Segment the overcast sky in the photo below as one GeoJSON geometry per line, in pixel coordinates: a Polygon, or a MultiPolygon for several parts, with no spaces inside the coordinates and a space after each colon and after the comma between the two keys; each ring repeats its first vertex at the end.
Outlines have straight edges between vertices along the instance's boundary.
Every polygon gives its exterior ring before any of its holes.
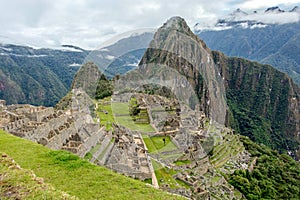
{"type": "Polygon", "coordinates": [[[269,7],[274,6],[278,6],[282,9],[290,10],[296,5],[300,5],[300,0],[208,0],[114,0],[11,0],[0,0],[0,42],[10,43],[23,44],[39,47],[56,47],[62,44],[72,44],[89,49],[93,49],[99,46],[104,42],[117,35],[125,32],[143,28],[157,28],[163,24],[167,19],[173,16],[178,15],[186,19],[186,20],[191,27],[198,22],[205,24],[211,24],[217,19],[225,16],[238,8],[251,13],[255,10],[264,10],[269,7]]]}

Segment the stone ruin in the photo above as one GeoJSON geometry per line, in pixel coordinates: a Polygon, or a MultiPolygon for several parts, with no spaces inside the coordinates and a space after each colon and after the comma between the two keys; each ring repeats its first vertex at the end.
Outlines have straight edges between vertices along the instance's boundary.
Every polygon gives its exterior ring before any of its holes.
{"type": "MultiPolygon", "coordinates": [[[[170,136],[171,140],[177,149],[156,154],[149,154],[146,146],[140,133],[129,129],[119,125],[113,124],[113,131],[107,131],[104,127],[100,127],[99,123],[94,123],[88,108],[91,104],[87,106],[82,105],[79,99],[73,99],[73,103],[71,109],[66,111],[56,110],[42,106],[22,105],[12,105],[6,106],[5,101],[0,100],[0,128],[13,134],[36,142],[55,150],[61,149],[69,151],[82,157],[91,154],[90,162],[100,165],[103,165],[121,174],[142,180],[151,179],[154,186],[159,188],[152,164],[150,159],[155,159],[166,167],[176,169],[179,173],[173,174],[173,178],[185,183],[191,189],[179,188],[176,189],[168,187],[168,184],[160,185],[164,190],[191,198],[200,199],[209,199],[211,194],[221,193],[233,199],[233,190],[223,177],[216,173],[210,159],[207,151],[203,145],[203,141],[207,140],[211,133],[219,135],[224,134],[229,131],[214,124],[210,128],[210,121],[199,111],[192,110],[186,105],[181,104],[175,99],[168,99],[164,97],[156,95],[148,95],[133,93],[120,97],[114,94],[113,99],[122,102],[128,102],[128,99],[135,97],[140,108],[145,109],[149,117],[149,123],[156,129],[155,133],[147,133],[151,136],[170,136]],[[177,166],[173,163],[179,158],[177,155],[184,155],[180,159],[192,161],[184,166],[177,166]],[[213,182],[210,180],[218,180],[213,182]]],[[[246,168],[249,161],[249,156],[243,152],[229,162],[238,169],[242,163],[246,168]]],[[[75,91],[85,102],[87,98],[78,91],[75,91]]],[[[226,166],[219,169],[226,174],[226,166]]],[[[213,140],[211,146],[216,145],[213,140]]]]}
{"type": "Polygon", "coordinates": [[[153,177],[154,171],[151,164],[150,159],[147,152],[147,149],[142,139],[141,135],[137,132],[133,132],[124,127],[114,124],[113,123],[114,130],[114,134],[110,131],[106,131],[104,135],[103,133],[94,147],[95,149],[90,160],[92,162],[99,165],[104,165],[109,168],[119,173],[135,178],[142,180],[149,179],[153,177]]]}
{"type": "Polygon", "coordinates": [[[16,136],[31,140],[53,149],[57,150],[62,149],[67,150],[80,156],[80,157],[84,157],[97,142],[103,133],[103,129],[100,129],[99,124],[93,123],[90,115],[80,111],[74,112],[70,115],[63,111],[55,111],[52,107],[34,106],[26,104],[20,105],[21,104],[5,106],[4,101],[0,101],[1,107],[2,109],[0,113],[0,128],[16,136]]]}

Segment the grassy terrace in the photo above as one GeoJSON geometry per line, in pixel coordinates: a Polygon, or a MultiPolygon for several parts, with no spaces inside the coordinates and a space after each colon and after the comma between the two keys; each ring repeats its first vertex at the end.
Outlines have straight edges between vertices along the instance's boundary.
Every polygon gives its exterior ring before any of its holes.
{"type": "Polygon", "coordinates": [[[214,147],[212,154],[212,155],[210,158],[211,163],[217,168],[222,167],[231,157],[235,156],[244,149],[243,145],[239,140],[237,135],[227,135],[224,143],[221,144],[214,147]]]}
{"type": "Polygon", "coordinates": [[[135,123],[129,113],[129,104],[125,103],[117,102],[111,102],[111,97],[108,97],[102,100],[98,104],[97,114],[100,119],[100,124],[107,127],[105,128],[110,131],[112,127],[112,123],[117,123],[130,129],[133,130],[144,132],[153,132],[155,131],[153,127],[149,124],[147,124],[135,123]]]}
{"type": "Polygon", "coordinates": [[[100,119],[100,124],[107,127],[105,128],[108,130],[110,130],[112,127],[112,123],[116,122],[115,121],[112,111],[111,106],[111,102],[110,98],[112,97],[108,97],[104,99],[99,103],[98,104],[97,114],[100,119]]]}
{"type": "Polygon", "coordinates": [[[155,132],[154,128],[149,124],[139,124],[135,123],[129,113],[129,105],[126,103],[117,102],[113,102],[112,105],[112,109],[115,119],[115,120],[117,123],[130,129],[133,130],[144,132],[155,132]]]}
{"type": "Polygon", "coordinates": [[[178,166],[180,166],[189,164],[193,163],[189,160],[178,160],[173,163],[176,164],[178,166]]]}
{"type": "Polygon", "coordinates": [[[33,142],[22,139],[11,135],[0,130],[0,152],[4,152],[10,156],[24,169],[33,170],[36,175],[43,178],[45,183],[52,185],[56,190],[67,192],[67,193],[80,199],[184,199],[150,187],[139,181],[120,175],[102,167],[94,165],[70,153],[63,151],[54,151],[33,142]]]}
{"type": "Polygon", "coordinates": [[[169,169],[164,167],[158,162],[152,159],[151,162],[152,162],[155,173],[156,176],[158,181],[159,185],[167,184],[172,188],[178,188],[189,187],[185,183],[179,180],[174,179],[173,177],[176,173],[177,172],[172,169],[169,169]]]}
{"type": "Polygon", "coordinates": [[[149,153],[157,153],[161,152],[177,150],[177,148],[172,141],[171,141],[169,136],[156,136],[150,137],[147,135],[143,135],[143,139],[148,149],[149,153]],[[163,139],[165,139],[165,145],[163,140],[163,139]]]}

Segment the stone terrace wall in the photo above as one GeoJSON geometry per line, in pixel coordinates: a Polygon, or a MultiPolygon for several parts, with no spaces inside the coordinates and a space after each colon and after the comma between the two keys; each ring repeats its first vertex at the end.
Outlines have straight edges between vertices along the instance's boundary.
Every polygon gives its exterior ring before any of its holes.
{"type": "Polygon", "coordinates": [[[79,155],[80,157],[84,157],[87,152],[91,150],[91,148],[95,146],[103,134],[104,129],[100,129],[99,124],[95,124],[91,116],[83,112],[77,111],[73,111],[72,116],[62,111],[56,111],[51,107],[47,108],[42,106],[38,107],[27,105],[9,105],[6,110],[0,111],[0,128],[1,128],[17,136],[25,138],[41,144],[55,150],[63,149],[68,150],[79,155]]]}

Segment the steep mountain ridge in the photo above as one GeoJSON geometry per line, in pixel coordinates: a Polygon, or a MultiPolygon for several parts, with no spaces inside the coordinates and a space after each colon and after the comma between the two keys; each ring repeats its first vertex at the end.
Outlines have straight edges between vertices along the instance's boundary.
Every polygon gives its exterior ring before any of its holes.
{"type": "Polygon", "coordinates": [[[234,58],[227,57],[222,53],[213,50],[214,60],[218,65],[225,80],[227,102],[233,115],[231,122],[232,126],[240,133],[248,136],[254,141],[265,144],[280,151],[285,149],[291,151],[290,153],[294,156],[299,144],[298,131],[299,133],[299,108],[300,90],[298,86],[285,74],[276,70],[268,65],[264,65],[246,60],[241,58],[234,58]]]}
{"type": "MultiPolygon", "coordinates": [[[[195,91],[199,99],[200,109],[209,117],[219,122],[232,126],[236,131],[248,136],[256,142],[263,143],[271,147],[280,151],[289,151],[290,155],[295,156],[299,143],[299,138],[298,134],[299,128],[299,87],[285,74],[276,70],[270,66],[263,65],[240,58],[228,58],[224,54],[210,51],[206,46],[204,42],[195,36],[181,18],[172,18],[159,29],[141,61],[140,65],[163,65],[174,69],[186,78],[195,91]],[[228,112],[227,105],[230,107],[228,112]]],[[[187,90],[177,85],[178,90],[187,90]]],[[[176,77],[170,76],[171,79],[176,77]]]]}
{"type": "MultiPolygon", "coordinates": [[[[149,65],[149,64],[166,66],[174,69],[181,75],[187,78],[187,80],[198,97],[200,109],[208,116],[219,123],[224,124],[226,116],[226,111],[225,92],[221,77],[218,71],[218,69],[212,61],[211,52],[206,46],[204,42],[195,35],[193,33],[182,18],[178,17],[173,17],[166,22],[161,28],[159,28],[144,55],[139,65],[149,65]]],[[[181,86],[176,86],[177,90],[186,90],[181,86]]],[[[178,77],[167,77],[170,79],[177,79],[178,77]]]]}

